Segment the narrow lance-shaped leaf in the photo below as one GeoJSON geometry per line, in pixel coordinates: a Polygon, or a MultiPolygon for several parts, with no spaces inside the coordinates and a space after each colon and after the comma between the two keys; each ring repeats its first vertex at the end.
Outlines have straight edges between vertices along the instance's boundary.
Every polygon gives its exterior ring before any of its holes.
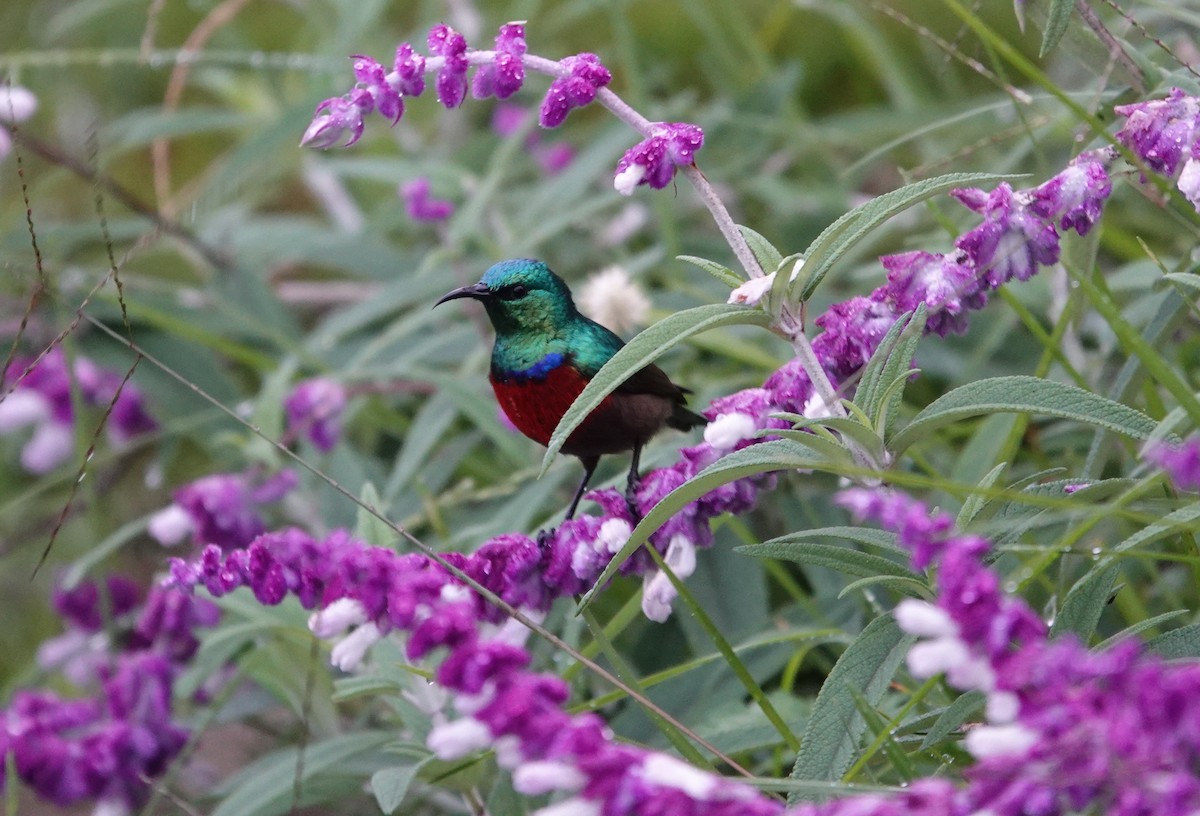
{"type": "Polygon", "coordinates": [[[1050,0],[1050,4],[1047,14],[1047,19],[1039,54],[1039,57],[1045,56],[1057,45],[1067,31],[1076,0],[1050,0]]]}
{"type": "MultiPolygon", "coordinates": [[[[874,619],[841,656],[826,679],[815,701],[791,775],[798,779],[829,780],[838,779],[850,765],[859,741],[867,727],[848,689],[855,689],[873,706],[878,704],[914,638],[903,633],[889,615],[874,619]]],[[[801,794],[788,797],[792,801],[809,797],[801,794]]]]}
{"type": "Polygon", "coordinates": [[[782,253],[762,235],[749,227],[739,225],[738,227],[766,274],[770,274],[779,267],[783,259],[782,253]]]}
{"type": "Polygon", "coordinates": [[[677,259],[691,264],[705,271],[731,288],[735,288],[743,283],[743,279],[732,270],[721,264],[701,257],[686,255],[678,255],[677,259]]]}
{"type": "Polygon", "coordinates": [[[560,420],[548,444],[540,475],[544,475],[555,455],[569,436],[590,413],[629,376],[652,362],[667,350],[693,335],[717,327],[739,324],[768,325],[769,317],[761,310],[740,305],[722,304],[708,304],[672,314],[640,333],[614,355],[596,374],[560,420]]]}
{"type": "Polygon", "coordinates": [[[985,414],[1008,412],[1040,414],[1083,422],[1117,432],[1136,439],[1147,439],[1157,424],[1148,416],[1130,407],[1074,386],[1029,376],[1009,376],[976,381],[952,390],[930,404],[891,440],[890,447],[894,454],[901,452],[918,439],[938,428],[964,418],[985,414]]]}

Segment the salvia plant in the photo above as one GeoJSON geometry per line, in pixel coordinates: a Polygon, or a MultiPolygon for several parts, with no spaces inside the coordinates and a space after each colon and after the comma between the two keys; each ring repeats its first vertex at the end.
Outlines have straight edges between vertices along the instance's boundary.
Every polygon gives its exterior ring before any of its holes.
{"type": "Polygon", "coordinates": [[[298,812],[599,816],[1188,815],[1200,814],[1200,528],[1195,246],[1200,233],[1200,6],[1077,2],[935,3],[392,4],[56,4],[22,0],[0,12],[0,140],[5,359],[0,381],[1,787],[5,813],[264,815],[298,812]],[[542,333],[489,359],[492,337],[528,320],[542,333]],[[554,295],[535,309],[510,306],[536,284],[554,295]],[[576,456],[594,480],[574,512],[576,456]],[[430,307],[456,297],[486,300],[483,310],[430,307]],[[639,422],[675,427],[642,447],[639,422]]]}

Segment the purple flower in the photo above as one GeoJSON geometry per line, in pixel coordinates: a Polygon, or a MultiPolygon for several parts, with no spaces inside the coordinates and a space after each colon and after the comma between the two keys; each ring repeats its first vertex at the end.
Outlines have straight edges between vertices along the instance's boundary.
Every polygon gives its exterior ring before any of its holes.
{"type": "Polygon", "coordinates": [[[915,251],[896,255],[884,256],[880,260],[888,274],[886,287],[878,291],[878,298],[887,304],[896,316],[912,311],[923,303],[927,309],[927,331],[944,337],[951,332],[961,333],[966,327],[966,310],[980,308],[986,304],[987,296],[977,280],[975,271],[961,252],[952,256],[915,251]]]}
{"type": "Polygon", "coordinates": [[[421,95],[425,88],[425,80],[424,76],[426,62],[424,56],[414,51],[413,47],[405,41],[397,48],[394,63],[394,78],[389,76],[389,82],[394,83],[397,91],[403,96],[409,96],[416,97],[421,95]]]}
{"type": "Polygon", "coordinates": [[[1131,814],[1190,813],[1200,806],[1200,688],[1200,664],[1169,664],[1143,653],[1132,639],[1095,653],[1069,638],[1048,640],[1045,625],[1024,602],[1003,592],[999,576],[983,563],[989,544],[976,537],[954,535],[948,514],[929,514],[919,502],[894,492],[857,490],[844,492],[838,499],[859,515],[877,518],[914,552],[914,567],[937,562],[937,604],[904,600],[894,612],[900,627],[921,639],[908,654],[909,669],[919,678],[945,672],[951,685],[985,691],[987,723],[968,730],[963,744],[977,761],[966,773],[968,785],[954,796],[956,814],[986,812],[1006,816],[1087,812],[1131,814]]]}
{"type": "Polygon", "coordinates": [[[814,322],[824,330],[813,341],[814,351],[835,382],[841,382],[866,363],[899,315],[885,300],[874,294],[870,297],[859,296],[832,306],[814,322]]]}
{"type": "Polygon", "coordinates": [[[1200,436],[1194,436],[1178,445],[1161,442],[1149,444],[1143,452],[1143,457],[1146,461],[1159,467],[1166,471],[1171,481],[1177,488],[1192,491],[1200,489],[1200,436]]]}
{"type": "Polygon", "coordinates": [[[571,110],[591,104],[599,90],[611,81],[611,74],[602,64],[598,56],[591,53],[580,53],[563,59],[560,63],[565,72],[551,83],[543,100],[539,120],[542,127],[553,128],[561,125],[571,110]]]}
{"type": "Polygon", "coordinates": [[[117,372],[101,368],[83,356],[76,356],[73,367],[69,366],[62,348],[54,347],[38,359],[19,358],[14,360],[0,388],[0,427],[0,436],[32,425],[33,431],[21,454],[22,466],[36,475],[48,472],[64,462],[74,449],[75,433],[74,427],[75,413],[73,395],[77,392],[83,405],[100,410],[112,408],[106,428],[109,439],[118,445],[158,427],[145,408],[141,392],[133,383],[124,383],[124,377],[117,372]]]}
{"type": "Polygon", "coordinates": [[[506,99],[516,93],[522,86],[525,76],[523,57],[526,53],[525,28],[523,23],[514,22],[502,25],[495,40],[496,55],[493,62],[483,65],[476,71],[472,85],[473,96],[478,99],[494,96],[499,99],[506,99]]]}
{"type": "Polygon", "coordinates": [[[400,188],[400,194],[405,203],[407,213],[412,220],[420,222],[438,222],[447,220],[454,214],[455,208],[451,201],[433,198],[431,194],[431,186],[428,177],[422,176],[403,183],[400,188]]]}
{"type": "Polygon", "coordinates": [[[1052,223],[1056,223],[1064,230],[1075,229],[1081,237],[1088,232],[1102,213],[1104,201],[1111,192],[1111,181],[1103,163],[1086,154],[1078,157],[1064,170],[1031,192],[1032,200],[1030,207],[1034,213],[1052,223]]]}
{"type": "Polygon", "coordinates": [[[287,417],[287,434],[294,438],[306,436],[319,451],[328,452],[335,446],[341,435],[342,417],[347,401],[346,390],[341,384],[330,378],[318,377],[299,382],[285,400],[284,405],[287,417]]]}
{"type": "Polygon", "coordinates": [[[977,189],[957,189],[950,193],[964,205],[985,217],[984,222],[958,238],[954,245],[964,251],[988,288],[996,288],[1011,280],[1026,280],[1037,272],[1038,265],[1049,265],[1057,262],[1059,253],[1059,237],[1053,226],[1034,212],[1029,205],[1029,195],[1023,192],[1016,197],[1008,183],[1002,183],[989,194],[977,189]]]}
{"type": "Polygon", "coordinates": [[[618,163],[614,180],[614,188],[623,195],[630,195],[636,186],[646,184],[657,190],[667,186],[674,177],[677,165],[693,165],[695,152],[702,147],[704,138],[703,131],[698,126],[687,123],[656,123],[650,127],[650,136],[627,151],[618,163]]]}
{"type": "Polygon", "coordinates": [[[152,588],[139,612],[136,586],[121,577],[111,577],[104,582],[109,599],[102,599],[98,583],[85,583],[68,592],[56,592],[55,604],[68,622],[68,631],[57,641],[85,635],[89,652],[81,658],[91,662],[86,672],[73,672],[75,661],[61,661],[64,676],[91,695],[72,700],[47,692],[18,690],[0,715],[0,755],[11,755],[18,778],[44,798],[62,807],[94,799],[100,812],[124,814],[145,804],[156,778],[161,776],[185,744],[188,733],[173,720],[172,689],[177,675],[199,646],[194,628],[216,624],[217,608],[209,601],[164,588],[152,588]]]}
{"type": "Polygon", "coordinates": [[[354,74],[359,87],[370,95],[375,109],[393,125],[402,117],[404,107],[401,95],[388,82],[383,66],[371,58],[360,54],[352,57],[354,61],[354,74]]]}
{"type": "Polygon", "coordinates": [[[360,88],[354,90],[343,96],[324,100],[317,107],[312,121],[301,138],[300,146],[324,149],[335,146],[345,137],[342,146],[350,146],[361,138],[364,128],[363,116],[370,113],[374,108],[374,99],[369,91],[360,88]]]}
{"type": "Polygon", "coordinates": [[[259,505],[277,502],[296,485],[295,472],[284,470],[268,479],[256,474],[217,474],[201,478],[175,491],[173,504],[150,519],[149,533],[162,544],[168,546],[178,543],[190,533],[196,544],[214,544],[225,549],[244,547],[267,529],[259,513],[259,505]]]}
{"type": "Polygon", "coordinates": [[[53,608],[74,627],[90,632],[97,632],[104,626],[105,621],[119,618],[138,606],[141,600],[141,591],[133,581],[122,576],[109,576],[104,585],[104,598],[101,597],[101,585],[93,581],[85,581],[70,590],[55,589],[52,599],[53,608]]]}
{"type": "Polygon", "coordinates": [[[1200,124],[1200,99],[1188,95],[1178,88],[1174,88],[1166,99],[1150,101],[1115,107],[1113,112],[1128,119],[1115,137],[1144,161],[1150,169],[1168,177],[1173,177],[1184,159],[1193,155],[1197,145],[1197,129],[1200,124]]]}
{"type": "Polygon", "coordinates": [[[427,44],[431,53],[444,58],[444,63],[437,76],[435,83],[438,99],[446,108],[451,109],[459,106],[465,98],[467,89],[467,74],[469,63],[466,56],[467,44],[464,36],[443,23],[432,27],[427,38],[427,44]]]}

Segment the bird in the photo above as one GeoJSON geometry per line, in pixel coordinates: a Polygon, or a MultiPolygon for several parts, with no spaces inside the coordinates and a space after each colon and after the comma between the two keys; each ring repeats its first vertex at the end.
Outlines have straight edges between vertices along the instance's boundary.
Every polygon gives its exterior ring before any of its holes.
{"type": "MultiPolygon", "coordinates": [[[[600,369],[625,344],[615,333],[579,312],[567,284],[542,261],[531,259],[511,259],[492,265],[477,283],[449,291],[434,306],[465,297],[482,302],[495,334],[488,377],[499,405],[516,429],[545,447],[563,415],[600,369]]],[[[634,518],[639,518],[634,498],[639,481],[639,457],[644,444],[665,426],[684,432],[707,424],[706,418],[686,408],[687,389],[675,384],[660,367],[650,364],[633,373],[598,405],[562,444],[561,451],[580,460],[585,472],[564,518],[571,519],[602,455],[632,452],[626,487],[626,501],[634,518]]]]}

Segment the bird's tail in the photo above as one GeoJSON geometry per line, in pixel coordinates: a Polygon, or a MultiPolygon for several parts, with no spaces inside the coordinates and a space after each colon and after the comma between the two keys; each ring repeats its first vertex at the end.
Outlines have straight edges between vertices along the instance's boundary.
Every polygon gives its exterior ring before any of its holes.
{"type": "Polygon", "coordinates": [[[702,416],[688,409],[683,404],[676,404],[672,415],[666,420],[666,424],[671,428],[682,431],[686,431],[707,425],[708,420],[702,416]]]}

